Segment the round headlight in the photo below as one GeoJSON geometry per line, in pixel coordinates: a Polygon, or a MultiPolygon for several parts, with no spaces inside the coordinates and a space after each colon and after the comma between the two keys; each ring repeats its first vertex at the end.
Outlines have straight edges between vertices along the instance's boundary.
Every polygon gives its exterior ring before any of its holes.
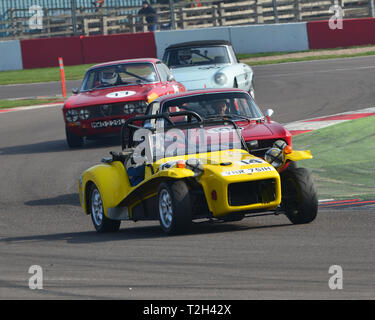
{"type": "Polygon", "coordinates": [[[215,82],[219,85],[223,85],[227,82],[227,78],[225,74],[219,72],[219,73],[216,74],[214,78],[215,82]]]}
{"type": "Polygon", "coordinates": [[[278,148],[270,148],[265,154],[265,160],[269,163],[276,168],[280,167],[283,163],[284,158],[283,155],[283,150],[282,150],[278,148]]]}
{"type": "Polygon", "coordinates": [[[132,104],[125,104],[124,107],[124,113],[127,114],[134,114],[135,112],[135,106],[132,104]]]}
{"type": "Polygon", "coordinates": [[[273,147],[273,148],[277,148],[281,150],[285,150],[284,149],[287,145],[287,143],[283,140],[278,140],[274,142],[273,147]]]}
{"type": "Polygon", "coordinates": [[[85,109],[81,109],[79,113],[79,118],[82,120],[86,120],[90,117],[90,113],[89,110],[85,109]]]}
{"type": "Polygon", "coordinates": [[[77,121],[79,116],[77,110],[73,109],[69,109],[68,111],[67,109],[66,116],[66,120],[69,122],[73,122],[77,121]]]}
{"type": "Polygon", "coordinates": [[[140,101],[138,106],[137,111],[138,113],[143,114],[146,112],[147,105],[148,105],[146,101],[140,101]]]}

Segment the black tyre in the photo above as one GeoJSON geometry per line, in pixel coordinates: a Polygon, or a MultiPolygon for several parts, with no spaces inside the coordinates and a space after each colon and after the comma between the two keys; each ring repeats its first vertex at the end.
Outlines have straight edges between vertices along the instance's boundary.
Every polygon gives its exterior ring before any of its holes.
{"type": "Polygon", "coordinates": [[[290,221],[294,224],[299,224],[310,223],[316,218],[318,209],[318,200],[316,191],[311,174],[306,168],[291,168],[281,174],[282,194],[282,207],[290,221]]]}
{"type": "Polygon", "coordinates": [[[188,188],[184,181],[176,181],[171,183],[163,183],[159,186],[158,197],[158,208],[160,225],[165,233],[169,234],[183,233],[188,231],[192,224],[192,209],[190,196],[188,188]]]}
{"type": "Polygon", "coordinates": [[[71,132],[70,132],[68,128],[66,128],[66,139],[69,147],[72,148],[77,148],[82,146],[84,142],[84,141],[83,137],[79,136],[76,135],[71,132]]]}
{"type": "Polygon", "coordinates": [[[106,232],[116,232],[119,230],[121,222],[120,220],[111,220],[105,216],[104,211],[102,200],[100,193],[96,186],[93,186],[91,189],[89,201],[89,207],[91,214],[92,221],[97,232],[103,233],[106,232]]]}

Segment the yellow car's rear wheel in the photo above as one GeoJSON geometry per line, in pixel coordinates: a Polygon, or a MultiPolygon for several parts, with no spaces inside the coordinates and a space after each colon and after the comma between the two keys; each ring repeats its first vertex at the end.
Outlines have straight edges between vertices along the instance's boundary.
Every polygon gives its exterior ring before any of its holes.
{"type": "Polygon", "coordinates": [[[91,214],[92,221],[96,230],[97,231],[102,233],[105,232],[115,232],[119,230],[121,221],[117,220],[111,220],[105,216],[104,211],[102,199],[99,191],[96,186],[93,186],[91,190],[90,197],[90,203],[89,207],[91,214]]]}

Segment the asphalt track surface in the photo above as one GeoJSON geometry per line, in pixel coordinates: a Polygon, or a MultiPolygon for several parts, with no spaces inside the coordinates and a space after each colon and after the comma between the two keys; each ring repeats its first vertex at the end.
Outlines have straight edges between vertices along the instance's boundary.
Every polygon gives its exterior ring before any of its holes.
{"type": "MultiPolygon", "coordinates": [[[[236,223],[195,223],[191,235],[165,236],[156,222],[123,222],[120,232],[115,234],[98,234],[94,231],[90,217],[83,215],[77,195],[77,180],[82,171],[95,164],[111,150],[118,150],[118,141],[91,141],[81,150],[69,150],[66,144],[60,107],[0,114],[0,299],[195,299],[374,299],[374,281],[375,257],[373,249],[375,206],[321,208],[315,222],[307,225],[292,226],[284,215],[248,218],[236,223]],[[31,276],[28,271],[33,264],[43,267],[43,290],[29,290],[28,283],[31,276]],[[343,271],[343,290],[331,290],[328,285],[331,276],[328,272],[331,265],[340,265],[343,271]]],[[[374,106],[375,94],[371,85],[374,81],[375,58],[358,58],[270,66],[256,68],[257,100],[262,104],[277,105],[275,119],[286,122],[374,106]]]]}

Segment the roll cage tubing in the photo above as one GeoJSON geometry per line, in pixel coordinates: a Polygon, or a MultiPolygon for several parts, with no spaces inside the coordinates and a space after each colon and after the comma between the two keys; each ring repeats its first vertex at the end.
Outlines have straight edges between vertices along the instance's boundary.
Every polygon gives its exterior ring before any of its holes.
{"type": "MultiPolygon", "coordinates": [[[[150,120],[155,119],[163,119],[167,121],[171,126],[168,130],[173,128],[186,129],[191,128],[202,127],[205,125],[228,125],[228,123],[232,124],[238,133],[239,128],[234,120],[228,119],[217,119],[203,120],[201,116],[195,112],[191,111],[180,111],[178,112],[167,112],[160,114],[137,116],[126,120],[121,130],[121,146],[123,151],[129,145],[130,142],[133,142],[132,136],[129,132],[129,139],[126,139],[126,132],[132,130],[142,129],[142,128],[150,130],[151,132],[155,132],[157,128],[146,128],[133,124],[133,122],[140,121],[150,120]],[[176,116],[188,116],[189,123],[181,123],[177,124],[172,122],[169,118],[176,116]],[[193,116],[198,122],[192,122],[193,116]]],[[[249,150],[243,138],[242,134],[239,134],[240,139],[243,149],[249,152],[249,150]]]]}

